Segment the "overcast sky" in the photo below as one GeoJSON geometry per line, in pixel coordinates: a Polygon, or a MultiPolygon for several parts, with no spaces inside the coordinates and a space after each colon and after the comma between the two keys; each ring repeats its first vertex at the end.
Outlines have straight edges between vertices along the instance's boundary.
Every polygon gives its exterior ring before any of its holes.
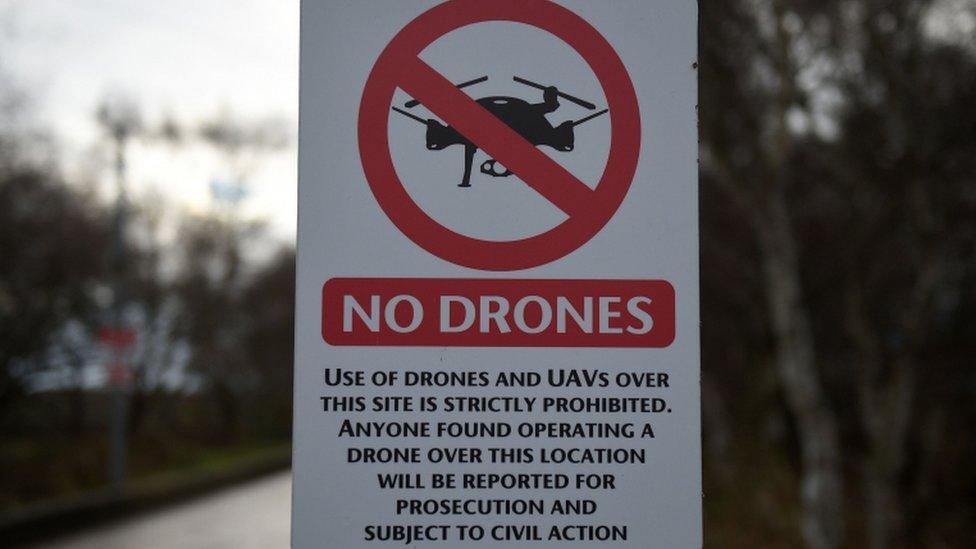
{"type": "MultiPolygon", "coordinates": [[[[64,145],[64,167],[69,171],[99,172],[92,167],[93,149],[101,138],[92,117],[99,99],[108,93],[123,92],[138,99],[151,121],[166,112],[190,124],[226,111],[247,121],[280,115],[297,127],[299,0],[0,0],[0,64],[31,97],[34,117],[64,145]]],[[[212,206],[210,181],[231,179],[227,163],[201,146],[177,151],[156,145],[134,147],[130,158],[133,192],[155,189],[189,208],[203,210],[212,206]]],[[[292,239],[295,230],[296,176],[295,148],[263,159],[249,179],[250,194],[242,207],[244,214],[269,220],[276,235],[292,239]]],[[[976,0],[946,0],[931,22],[934,35],[947,34],[950,29],[971,37],[975,23],[970,11],[976,0]]]]}
{"type": "MultiPolygon", "coordinates": [[[[296,124],[298,79],[298,0],[0,0],[0,56],[4,70],[30,95],[35,118],[64,144],[66,170],[83,165],[100,136],[92,117],[99,99],[107,93],[122,92],[139,100],[150,121],[166,112],[189,124],[226,112],[247,120],[281,116],[296,124]]],[[[231,177],[224,162],[203,149],[178,152],[157,146],[136,146],[131,158],[134,193],[151,187],[192,208],[204,209],[211,204],[209,181],[231,177]]],[[[267,158],[250,178],[251,194],[242,208],[248,214],[269,219],[278,235],[289,237],[294,233],[295,203],[295,162],[293,149],[267,158]]]]}

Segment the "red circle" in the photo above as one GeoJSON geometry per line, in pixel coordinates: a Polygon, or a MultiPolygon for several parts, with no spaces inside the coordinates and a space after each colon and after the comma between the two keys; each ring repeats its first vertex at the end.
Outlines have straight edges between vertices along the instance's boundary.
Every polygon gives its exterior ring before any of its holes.
{"type": "Polygon", "coordinates": [[[631,79],[618,55],[602,35],[586,21],[567,9],[547,0],[450,0],[420,15],[397,34],[380,55],[365,85],[359,113],[359,143],[361,159],[367,180],[379,204],[391,221],[412,241],[434,255],[461,266],[489,271],[513,271],[540,266],[562,258],[585,244],[602,229],[619,208],[633,180],[639,155],[641,130],[638,102],[631,79]],[[551,230],[529,238],[511,241],[488,241],[459,234],[441,225],[420,208],[403,187],[392,161],[388,133],[389,111],[397,85],[397,60],[407,56],[415,57],[441,36],[464,26],[489,21],[520,22],[547,31],[570,45],[591,67],[606,95],[611,123],[610,152],[606,168],[593,194],[587,215],[574,215],[551,230]]]}

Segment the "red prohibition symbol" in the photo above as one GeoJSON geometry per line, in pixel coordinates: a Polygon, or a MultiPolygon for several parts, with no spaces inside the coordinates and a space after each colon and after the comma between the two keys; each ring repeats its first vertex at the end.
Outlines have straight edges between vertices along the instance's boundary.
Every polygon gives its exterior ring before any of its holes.
{"type": "Polygon", "coordinates": [[[488,271],[512,271],[532,268],[560,259],[584,245],[606,225],[618,209],[633,181],[639,156],[641,132],[639,108],[633,84],[619,56],[603,36],[587,22],[564,7],[547,0],[450,0],[420,15],[399,32],[379,56],[366,83],[359,111],[359,144],[364,173],[378,203],[394,225],[416,244],[438,257],[461,266],[488,271]],[[418,57],[424,49],[445,34],[465,26],[492,21],[524,23],[549,33],[572,47],[587,63],[603,89],[609,111],[611,127],[610,152],[605,171],[593,190],[477,103],[418,57]],[[390,152],[388,124],[395,89],[399,87],[504,166],[566,214],[568,219],[550,230],[525,239],[509,241],[487,241],[459,234],[436,222],[413,201],[397,175],[390,152]]]}

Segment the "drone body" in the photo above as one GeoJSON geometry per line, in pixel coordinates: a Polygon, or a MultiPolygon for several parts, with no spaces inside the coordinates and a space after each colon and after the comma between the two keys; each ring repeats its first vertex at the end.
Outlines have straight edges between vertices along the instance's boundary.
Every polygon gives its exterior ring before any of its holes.
{"type": "MultiPolygon", "coordinates": [[[[553,127],[545,115],[558,109],[560,105],[557,99],[561,97],[590,110],[596,110],[596,105],[561,92],[555,87],[542,85],[514,76],[515,81],[544,91],[543,102],[533,104],[522,99],[504,96],[494,96],[477,99],[476,103],[483,107],[534,146],[548,146],[558,151],[569,152],[574,149],[575,137],[575,127],[604,114],[609,111],[604,110],[576,121],[567,121],[553,127]]],[[[394,111],[426,125],[426,146],[428,150],[442,150],[454,145],[463,145],[465,150],[464,171],[459,187],[470,187],[471,172],[475,153],[478,147],[450,126],[433,119],[425,119],[393,106],[394,111]]],[[[481,164],[480,173],[494,177],[507,177],[513,174],[509,170],[496,171],[497,160],[491,159],[481,164]]],[[[487,76],[457,85],[461,88],[485,81],[487,76]]],[[[404,107],[411,108],[420,103],[411,99],[404,107]]]]}

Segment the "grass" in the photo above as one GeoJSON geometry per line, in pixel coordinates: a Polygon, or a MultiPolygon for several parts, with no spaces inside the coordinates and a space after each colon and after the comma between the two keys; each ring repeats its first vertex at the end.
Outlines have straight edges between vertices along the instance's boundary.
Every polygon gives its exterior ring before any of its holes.
{"type": "MultiPolygon", "coordinates": [[[[0,524],[10,516],[37,506],[54,505],[87,498],[107,490],[107,442],[104,436],[85,435],[77,438],[55,437],[0,441],[0,524]]],[[[195,480],[234,474],[240,470],[272,462],[286,464],[290,454],[290,443],[286,441],[270,441],[212,444],[182,440],[165,441],[137,439],[130,444],[128,480],[124,490],[125,495],[155,494],[164,493],[171,488],[195,480]]]]}

